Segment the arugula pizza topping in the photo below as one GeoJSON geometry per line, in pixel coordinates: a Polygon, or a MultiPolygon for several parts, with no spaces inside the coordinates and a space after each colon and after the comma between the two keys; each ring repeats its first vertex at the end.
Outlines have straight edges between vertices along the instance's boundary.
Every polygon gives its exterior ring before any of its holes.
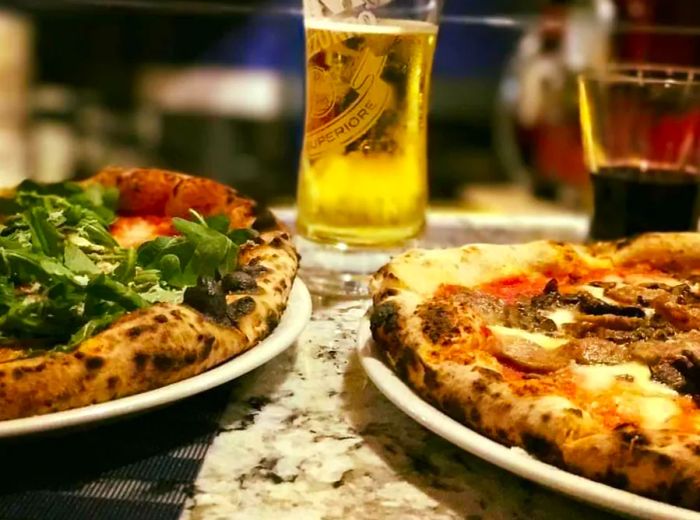
{"type": "Polygon", "coordinates": [[[119,194],[117,190],[96,184],[84,187],[74,183],[47,185],[25,182],[19,186],[11,199],[0,199],[0,344],[31,344],[33,348],[68,350],[107,327],[124,314],[160,302],[182,303],[186,288],[201,286],[202,280],[221,279],[236,270],[239,246],[258,234],[251,230],[229,230],[230,220],[224,215],[206,218],[192,211],[192,220],[173,218],[173,227],[182,235],[156,238],[137,248],[122,248],[108,230],[115,219],[119,194]]]}

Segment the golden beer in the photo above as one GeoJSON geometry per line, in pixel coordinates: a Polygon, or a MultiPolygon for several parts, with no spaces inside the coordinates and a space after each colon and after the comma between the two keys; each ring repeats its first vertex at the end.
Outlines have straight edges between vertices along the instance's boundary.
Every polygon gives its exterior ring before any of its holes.
{"type": "Polygon", "coordinates": [[[424,225],[427,196],[426,131],[431,69],[438,27],[425,22],[381,22],[378,26],[311,20],[306,24],[307,68],[307,100],[305,134],[298,189],[298,229],[301,235],[314,241],[355,245],[389,245],[416,236],[424,225]]]}

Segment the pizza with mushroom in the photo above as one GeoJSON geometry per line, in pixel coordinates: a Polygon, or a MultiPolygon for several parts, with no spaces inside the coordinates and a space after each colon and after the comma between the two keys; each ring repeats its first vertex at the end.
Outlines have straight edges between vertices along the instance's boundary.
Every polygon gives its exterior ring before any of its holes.
{"type": "Polygon", "coordinates": [[[25,182],[0,197],[0,420],[43,414],[94,404],[153,389],[199,374],[253,347],[275,328],[283,312],[297,271],[298,257],[288,233],[269,211],[230,188],[207,179],[162,170],[109,168],[82,182],[47,185],[25,182]]]}
{"type": "Polygon", "coordinates": [[[700,509],[700,233],[647,234],[628,241],[579,245],[543,241],[517,245],[471,245],[449,250],[414,250],[396,258],[374,275],[372,282],[373,304],[370,321],[373,337],[390,365],[418,394],[455,419],[501,443],[525,449],[535,457],[592,479],[687,508],[700,509]]]}

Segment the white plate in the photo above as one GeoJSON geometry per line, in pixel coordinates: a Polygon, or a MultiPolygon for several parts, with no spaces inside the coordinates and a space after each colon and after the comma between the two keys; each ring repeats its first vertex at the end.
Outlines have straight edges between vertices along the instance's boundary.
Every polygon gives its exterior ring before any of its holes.
{"type": "Polygon", "coordinates": [[[358,337],[358,351],[361,363],[369,377],[382,393],[406,414],[430,430],[461,448],[483,459],[517,475],[576,498],[607,509],[647,519],[662,520],[700,520],[700,513],[653,500],[572,474],[533,458],[522,450],[510,448],[488,439],[449,417],[424,401],[396,376],[392,369],[385,364],[371,337],[368,320],[363,318],[358,337]]]}
{"type": "Polygon", "coordinates": [[[44,415],[4,421],[0,421],[0,438],[5,438],[40,433],[86,425],[149,410],[205,391],[232,380],[258,367],[279,354],[292,345],[309,321],[312,309],[311,299],[308,290],[301,280],[297,278],[292,288],[286,310],[273,333],[250,350],[217,367],[196,376],[156,389],[116,400],[80,408],[44,415]]]}

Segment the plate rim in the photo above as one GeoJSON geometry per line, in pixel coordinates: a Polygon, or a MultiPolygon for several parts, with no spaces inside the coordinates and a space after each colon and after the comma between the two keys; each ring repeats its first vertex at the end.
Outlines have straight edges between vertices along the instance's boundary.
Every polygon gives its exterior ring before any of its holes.
{"type": "Polygon", "coordinates": [[[363,316],[358,332],[356,349],[360,362],[368,377],[383,395],[403,412],[424,427],[458,447],[511,473],[568,496],[608,510],[651,520],[700,520],[700,513],[652,499],[577,475],[541,461],[527,454],[501,444],[484,436],[451,418],[421,398],[384,363],[372,338],[368,318],[363,316]]]}
{"type": "Polygon", "coordinates": [[[166,405],[206,391],[238,378],[271,360],[293,345],[309,322],[312,314],[312,302],[309,290],[298,276],[294,282],[288,298],[287,305],[278,325],[272,333],[252,348],[229,360],[200,374],[155,389],[114,400],[53,413],[0,421],[0,439],[6,439],[44,433],[103,421],[133,414],[166,405]]]}

